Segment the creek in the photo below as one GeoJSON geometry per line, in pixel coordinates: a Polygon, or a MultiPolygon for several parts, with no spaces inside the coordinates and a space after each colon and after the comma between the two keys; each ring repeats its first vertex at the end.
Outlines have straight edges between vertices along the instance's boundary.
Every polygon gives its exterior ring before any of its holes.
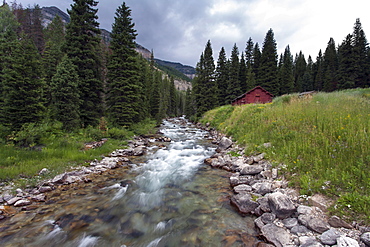
{"type": "Polygon", "coordinates": [[[215,146],[203,136],[208,134],[182,119],[164,122],[159,130],[173,141],[164,147],[151,146],[145,156],[133,160],[130,169],[116,169],[94,178],[92,183],[75,184],[58,191],[51,192],[48,201],[29,211],[24,211],[0,224],[0,246],[78,246],[82,247],[93,246],[246,246],[254,246],[259,242],[256,237],[254,222],[255,216],[242,217],[230,205],[229,198],[232,192],[229,186],[229,174],[225,171],[211,168],[202,162],[215,152],[215,146]]]}

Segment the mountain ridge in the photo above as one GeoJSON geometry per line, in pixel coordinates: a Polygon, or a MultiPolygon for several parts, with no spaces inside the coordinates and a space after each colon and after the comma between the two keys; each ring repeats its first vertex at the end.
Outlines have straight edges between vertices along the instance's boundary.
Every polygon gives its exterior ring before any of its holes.
{"type": "MultiPolygon", "coordinates": [[[[60,16],[65,24],[69,23],[70,19],[69,15],[55,6],[48,7],[41,7],[43,19],[42,21],[44,26],[45,27],[50,24],[56,15],[60,16]]],[[[194,67],[188,65],[184,65],[179,62],[174,62],[158,59],[155,58],[155,62],[160,66],[168,67],[176,70],[183,74],[191,80],[195,77],[195,73],[196,71],[194,67]]],[[[151,53],[148,49],[137,43],[136,42],[136,46],[135,50],[145,58],[147,59],[151,59],[151,53]]],[[[109,31],[104,29],[100,29],[101,31],[101,36],[103,40],[107,43],[109,43],[111,39],[110,35],[112,34],[109,31]]],[[[179,79],[184,80],[189,82],[190,81],[180,77],[179,79]]],[[[185,86],[185,91],[187,88],[185,86]]]]}

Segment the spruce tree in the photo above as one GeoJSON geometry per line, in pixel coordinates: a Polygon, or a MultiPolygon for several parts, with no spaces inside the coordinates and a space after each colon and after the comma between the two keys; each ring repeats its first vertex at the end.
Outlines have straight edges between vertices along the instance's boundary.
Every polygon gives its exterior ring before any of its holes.
{"type": "Polygon", "coordinates": [[[212,48],[210,40],[209,40],[206,45],[204,52],[201,55],[200,60],[197,65],[197,73],[196,77],[193,81],[193,86],[194,94],[196,105],[196,114],[199,118],[203,113],[217,106],[218,105],[217,86],[215,80],[215,67],[212,48]]]}
{"type": "Polygon", "coordinates": [[[277,62],[278,64],[277,46],[276,42],[274,38],[274,34],[272,29],[269,29],[265,37],[262,51],[261,62],[259,70],[259,77],[258,81],[261,86],[274,95],[278,95],[279,91],[279,87],[277,79],[277,62]]]}
{"type": "Polygon", "coordinates": [[[4,117],[6,113],[4,111],[4,99],[7,93],[4,89],[4,84],[6,81],[6,77],[5,79],[6,74],[4,74],[5,70],[12,65],[12,56],[14,56],[14,50],[16,50],[19,44],[16,32],[20,24],[17,21],[8,4],[4,4],[4,5],[0,7],[0,123],[2,124],[5,122],[4,117]]]}
{"type": "Polygon", "coordinates": [[[241,93],[245,93],[246,92],[248,88],[247,81],[247,67],[246,62],[244,56],[244,52],[242,52],[240,61],[239,74],[239,79],[241,91],[241,93]]]}
{"type": "Polygon", "coordinates": [[[13,130],[18,130],[26,123],[34,123],[40,121],[45,110],[43,94],[44,84],[41,76],[42,73],[39,54],[32,40],[23,35],[18,42],[12,42],[11,49],[7,49],[7,53],[4,58],[2,79],[3,91],[3,102],[2,113],[5,124],[9,126],[13,130]]]}
{"type": "Polygon", "coordinates": [[[74,4],[71,5],[71,10],[68,10],[71,20],[66,29],[66,42],[63,49],[76,67],[78,68],[79,82],[78,88],[81,101],[80,112],[81,119],[83,126],[96,125],[103,113],[103,103],[102,101],[103,85],[101,78],[101,64],[99,55],[100,43],[100,35],[99,24],[97,21],[97,9],[93,8],[97,6],[98,2],[93,0],[74,0],[74,4]]]}
{"type": "Polygon", "coordinates": [[[55,75],[57,66],[61,61],[64,55],[62,49],[63,44],[64,46],[65,38],[64,25],[60,16],[56,16],[53,20],[48,26],[45,31],[45,40],[46,42],[44,51],[42,55],[42,63],[44,70],[44,77],[46,86],[45,93],[46,100],[48,105],[50,103],[52,94],[51,85],[51,78],[55,75]]]}
{"type": "Polygon", "coordinates": [[[255,84],[259,83],[260,79],[260,73],[261,59],[262,55],[260,50],[259,45],[257,42],[254,47],[253,54],[253,62],[252,66],[253,68],[253,72],[255,76],[255,84]]]}
{"type": "Polygon", "coordinates": [[[248,39],[247,44],[245,52],[245,57],[247,70],[246,75],[246,91],[250,90],[255,87],[256,81],[256,77],[254,68],[255,60],[254,48],[254,44],[251,38],[248,39]]]}
{"type": "Polygon", "coordinates": [[[361,87],[370,86],[369,75],[370,71],[370,66],[369,61],[367,57],[368,45],[366,37],[361,24],[360,19],[356,19],[356,21],[352,37],[353,53],[353,61],[354,63],[353,70],[355,78],[355,87],[361,87]]]}
{"type": "Polygon", "coordinates": [[[337,89],[338,79],[337,80],[338,70],[338,60],[337,53],[334,40],[333,38],[330,38],[329,42],[324,54],[323,61],[323,71],[324,75],[323,82],[323,90],[329,92],[333,91],[337,89]]]}
{"type": "Polygon", "coordinates": [[[219,53],[216,70],[215,73],[216,81],[218,92],[218,99],[219,105],[224,105],[229,104],[226,99],[227,88],[228,76],[228,71],[226,53],[224,47],[222,47],[219,53]]]}
{"type": "Polygon", "coordinates": [[[355,87],[356,81],[355,63],[354,58],[352,42],[352,35],[348,34],[343,42],[338,48],[338,65],[339,63],[338,72],[338,88],[340,89],[344,89],[351,88],[355,87]]]}
{"type": "Polygon", "coordinates": [[[140,81],[140,77],[139,68],[137,60],[137,54],[135,50],[135,40],[137,35],[131,16],[131,11],[124,2],[116,11],[115,21],[112,27],[112,35],[111,48],[112,54],[109,59],[108,72],[108,85],[107,108],[107,112],[110,120],[114,125],[121,126],[129,126],[136,122],[140,121],[142,117],[141,112],[141,103],[144,96],[141,91],[142,85],[140,81]]]}
{"type": "Polygon", "coordinates": [[[294,90],[296,92],[302,92],[303,86],[302,88],[303,81],[303,77],[305,73],[307,64],[304,56],[301,50],[300,53],[297,55],[296,56],[294,66],[294,75],[295,79],[294,90]]]}
{"type": "Polygon", "coordinates": [[[230,60],[229,71],[229,75],[227,91],[227,95],[226,97],[228,104],[231,104],[231,101],[242,94],[242,91],[240,81],[239,73],[240,69],[239,52],[238,48],[235,43],[234,45],[231,54],[230,60]]]}
{"type": "Polygon", "coordinates": [[[294,80],[293,71],[294,67],[293,62],[293,57],[290,51],[290,49],[289,44],[285,49],[284,53],[279,70],[279,78],[280,90],[279,95],[285,94],[292,93],[294,89],[294,80]]]}
{"type": "Polygon", "coordinates": [[[307,61],[307,64],[305,72],[302,78],[302,90],[305,91],[310,91],[314,90],[313,72],[313,62],[311,57],[310,55],[307,61]]]}
{"type": "Polygon", "coordinates": [[[51,86],[52,92],[53,92],[51,105],[52,109],[53,118],[63,123],[63,128],[69,131],[81,127],[79,108],[80,104],[80,100],[78,92],[78,82],[79,80],[77,72],[77,68],[70,60],[66,55],[58,65],[56,70],[56,74],[52,77],[51,86]]]}

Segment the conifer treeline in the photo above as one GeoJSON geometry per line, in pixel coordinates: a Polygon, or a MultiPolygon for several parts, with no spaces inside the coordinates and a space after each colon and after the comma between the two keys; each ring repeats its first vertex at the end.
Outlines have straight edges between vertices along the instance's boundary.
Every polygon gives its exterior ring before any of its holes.
{"type": "Polygon", "coordinates": [[[45,29],[42,25],[42,18],[40,6],[36,5],[32,8],[23,9],[20,5],[14,4],[10,7],[7,3],[0,7],[0,127],[6,128],[11,131],[20,130],[24,124],[35,123],[42,121],[59,121],[63,123],[63,128],[68,131],[89,126],[97,126],[101,117],[106,117],[110,125],[118,127],[129,126],[150,117],[159,121],[168,116],[175,116],[183,114],[185,109],[185,94],[176,90],[173,79],[156,68],[154,63],[154,59],[150,62],[138,55],[134,49],[135,45],[136,32],[131,16],[131,11],[124,2],[117,9],[113,26],[111,43],[107,44],[101,39],[96,7],[99,2],[92,0],[75,0],[68,12],[72,21],[66,27],[58,15],[45,29]]]}
{"type": "Polygon", "coordinates": [[[314,90],[331,92],[335,90],[370,86],[370,50],[359,19],[355,23],[353,33],[348,35],[337,48],[333,39],[330,39],[324,53],[320,50],[315,62],[310,55],[307,60],[302,52],[293,56],[288,45],[285,49],[284,54],[277,55],[277,46],[272,29],[268,30],[261,50],[258,43],[254,43],[251,37],[247,42],[245,50],[240,53],[236,43],[231,52],[230,59],[227,59],[224,47],[220,50],[216,67],[214,62],[211,42],[208,41],[197,65],[197,74],[193,82],[192,105],[186,107],[193,110],[195,116],[200,116],[206,111],[221,105],[230,104],[233,99],[258,85],[263,87],[275,96],[296,92],[301,92],[314,90]]]}

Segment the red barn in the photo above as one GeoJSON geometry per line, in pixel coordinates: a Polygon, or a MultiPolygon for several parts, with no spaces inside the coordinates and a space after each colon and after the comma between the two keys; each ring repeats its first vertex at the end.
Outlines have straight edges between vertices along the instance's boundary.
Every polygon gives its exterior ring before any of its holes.
{"type": "Polygon", "coordinates": [[[232,103],[233,107],[235,105],[252,104],[254,103],[257,104],[262,104],[272,102],[273,95],[261,87],[259,85],[251,90],[241,95],[233,100],[232,103]]]}

